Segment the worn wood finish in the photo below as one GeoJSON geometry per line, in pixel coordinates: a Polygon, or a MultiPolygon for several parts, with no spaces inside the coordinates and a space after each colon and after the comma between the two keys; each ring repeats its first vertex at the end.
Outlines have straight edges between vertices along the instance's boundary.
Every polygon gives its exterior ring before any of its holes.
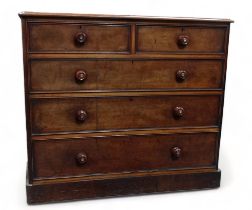
{"type": "Polygon", "coordinates": [[[158,172],[146,173],[141,176],[133,175],[121,176],[114,176],[113,178],[88,180],[82,180],[70,182],[65,182],[55,183],[55,182],[36,185],[27,184],[27,202],[31,204],[63,201],[68,200],[74,200],[94,198],[109,197],[139,194],[156,193],[178,191],[192,190],[216,188],[220,186],[220,177],[221,175],[220,171],[214,170],[203,170],[199,171],[195,170],[190,170],[186,173],[179,171],[175,173],[164,172],[166,173],[158,172]]]}
{"type": "Polygon", "coordinates": [[[85,97],[89,98],[102,97],[120,97],[149,96],[200,96],[217,95],[222,96],[224,91],[220,89],[211,89],[207,90],[203,89],[194,90],[190,89],[180,90],[182,89],[166,90],[155,90],[147,89],[142,91],[136,90],[132,90],[128,91],[124,90],[112,90],[108,91],[104,90],[92,91],[64,91],[50,92],[44,91],[34,92],[30,92],[29,97],[30,99],[34,99],[39,98],[39,99],[46,98],[80,98],[85,97]]]}
{"type": "Polygon", "coordinates": [[[129,39],[130,29],[128,25],[96,25],[74,24],[61,24],[57,25],[53,24],[33,24],[28,25],[30,33],[29,51],[33,52],[70,51],[92,52],[125,52],[129,51],[129,39]],[[78,39],[77,35],[81,32],[86,34],[86,40],[82,43],[78,43],[78,39]]]}
{"type": "Polygon", "coordinates": [[[70,131],[108,130],[149,128],[171,127],[190,126],[218,126],[220,96],[192,96],[152,97],[148,97],[126,97],[104,98],[97,98],[93,99],[87,98],[51,99],[40,99],[32,100],[31,104],[32,120],[32,129],[33,133],[40,133],[70,131]],[[88,115],[85,121],[80,122],[76,119],[76,115],[79,110],[84,110],[88,115]],[[176,107],[183,107],[184,112],[180,118],[176,118],[176,107]]]}
{"type": "Polygon", "coordinates": [[[96,138],[89,138],[78,140],[74,140],[42,141],[38,141],[33,143],[35,167],[34,174],[34,178],[45,178],[86,175],[95,174],[114,173],[138,171],[165,170],[183,168],[208,167],[214,168],[215,160],[215,150],[217,142],[218,133],[207,133],[203,134],[191,134],[169,135],[135,136],[116,137],[96,138]],[[172,150],[176,147],[181,149],[181,153],[178,157],[174,159],[174,155],[172,150]],[[79,154],[85,154],[87,158],[82,160],[84,164],[79,164],[79,154]]]}
{"type": "Polygon", "coordinates": [[[223,108],[226,72],[230,19],[206,19],[155,17],[38,13],[26,12],[18,14],[22,20],[26,109],[28,159],[27,184],[27,203],[39,203],[112,196],[210,188],[218,187],[220,183],[220,172],[218,168],[219,149],[223,108]]]}
{"type": "Polygon", "coordinates": [[[68,132],[53,134],[33,134],[32,139],[36,141],[39,140],[50,140],[79,139],[93,137],[105,137],[124,136],[135,135],[140,136],[153,135],[162,134],[166,135],[173,134],[180,134],[209,133],[216,133],[220,132],[220,130],[218,126],[211,126],[213,127],[207,126],[197,126],[199,127],[193,126],[195,127],[182,127],[163,129],[165,128],[157,129],[153,130],[152,128],[148,129],[130,130],[112,131],[108,130],[104,131],[88,132],[82,132],[84,131],[72,133],[68,132]]]}
{"type": "Polygon", "coordinates": [[[175,21],[180,23],[183,22],[191,22],[195,23],[199,22],[206,23],[226,23],[232,23],[233,21],[234,20],[227,19],[205,18],[182,17],[178,17],[156,16],[149,16],[127,15],[118,15],[96,14],[88,14],[66,13],[49,13],[35,12],[31,12],[25,11],[25,12],[18,13],[21,18],[31,18],[35,20],[38,19],[51,19],[49,20],[60,19],[66,21],[68,20],[75,19],[98,20],[102,19],[103,20],[122,20],[129,21],[130,19],[135,21],[137,20],[144,21],[142,20],[151,21],[158,21],[158,22],[163,20],[166,22],[170,22],[175,21]]]}
{"type": "Polygon", "coordinates": [[[193,27],[176,26],[178,27],[156,26],[138,26],[136,30],[137,30],[137,51],[142,52],[156,52],[179,53],[197,52],[202,53],[222,53],[224,52],[226,28],[197,27],[191,28],[193,27]],[[184,46],[180,44],[179,40],[185,37],[180,37],[181,35],[186,36],[186,41],[184,46]]]}
{"type": "Polygon", "coordinates": [[[219,60],[147,60],[126,60],[59,60],[35,60],[31,62],[31,91],[59,91],[100,90],[114,90],[118,89],[122,90],[143,89],[183,89],[190,88],[194,89],[199,88],[203,89],[218,88],[222,88],[222,82],[223,62],[219,60]],[[76,72],[83,71],[86,76],[84,82],[79,82],[76,79],[76,72]],[[186,77],[183,81],[179,79],[177,73],[182,70],[186,72],[186,77]]]}

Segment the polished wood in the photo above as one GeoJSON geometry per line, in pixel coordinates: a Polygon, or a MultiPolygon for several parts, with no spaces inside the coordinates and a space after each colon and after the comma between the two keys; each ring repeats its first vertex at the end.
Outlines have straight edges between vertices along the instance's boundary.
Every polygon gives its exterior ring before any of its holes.
{"type": "Polygon", "coordinates": [[[188,71],[184,70],[178,70],[176,73],[176,78],[177,82],[183,82],[187,79],[188,75],[188,71]]]}
{"type": "Polygon", "coordinates": [[[201,89],[196,90],[192,89],[180,90],[182,89],[168,90],[155,90],[148,89],[140,91],[138,90],[133,90],[129,91],[121,90],[105,91],[107,90],[95,91],[66,91],[48,92],[44,91],[34,92],[30,92],[29,97],[31,99],[40,98],[38,99],[47,98],[79,98],[86,97],[90,98],[101,97],[121,97],[126,96],[130,97],[137,96],[187,96],[191,95],[198,96],[217,95],[222,96],[224,92],[222,89],[211,89],[207,90],[201,89]]]}
{"type": "Polygon", "coordinates": [[[38,141],[42,140],[49,140],[54,141],[52,140],[67,139],[79,139],[83,138],[97,136],[95,137],[120,136],[135,135],[139,135],[146,136],[144,135],[169,134],[173,134],[194,133],[216,133],[220,132],[220,130],[218,126],[195,126],[193,127],[189,127],[163,128],[152,130],[154,129],[147,129],[121,130],[115,131],[107,130],[92,132],[94,131],[88,132],[82,132],[84,131],[74,133],[66,132],[54,134],[44,134],[46,133],[38,134],[33,134],[32,136],[32,140],[38,141]]]}
{"type": "Polygon", "coordinates": [[[71,18],[75,19],[76,18],[96,20],[99,19],[118,20],[126,20],[128,21],[130,19],[144,21],[142,20],[151,21],[155,21],[153,20],[160,21],[164,20],[167,22],[177,21],[178,22],[201,22],[205,23],[209,22],[218,23],[231,23],[235,21],[228,19],[204,18],[182,17],[176,17],[156,16],[149,16],[129,15],[114,15],[108,14],[110,15],[102,14],[87,14],[67,13],[53,13],[33,12],[26,11],[24,12],[20,12],[19,15],[22,18],[26,18],[39,19],[48,18],[52,20],[55,19],[59,19],[63,18],[67,20],[71,19],[71,18]]]}
{"type": "Polygon", "coordinates": [[[173,111],[173,115],[175,119],[179,119],[183,118],[184,114],[185,111],[183,107],[180,107],[178,106],[174,108],[173,111]]]}
{"type": "Polygon", "coordinates": [[[91,90],[140,89],[170,89],[203,88],[207,89],[214,88],[222,88],[223,86],[222,78],[223,68],[223,62],[218,60],[133,60],[59,60],[35,60],[31,62],[31,91],[48,91],[71,90],[91,90]],[[82,82],[84,83],[76,83],[76,80],[82,82]]]}
{"type": "Polygon", "coordinates": [[[69,14],[37,13],[25,12],[18,15],[22,18],[27,140],[28,155],[27,188],[27,203],[38,203],[121,195],[211,188],[218,187],[220,183],[220,173],[218,165],[226,73],[230,19],[207,19],[156,17],[69,14]]]}
{"type": "Polygon", "coordinates": [[[129,42],[128,37],[130,33],[130,29],[128,25],[97,25],[75,24],[61,24],[57,25],[53,24],[37,24],[33,23],[28,25],[30,32],[30,36],[29,51],[34,52],[48,52],[55,51],[53,52],[66,51],[81,51],[82,53],[87,52],[117,52],[125,52],[129,51],[129,42]],[[81,36],[84,39],[80,40],[81,36]]]}
{"type": "MultiPolygon", "coordinates": [[[[77,82],[78,83],[82,83],[86,80],[88,76],[86,72],[83,70],[77,70],[75,73],[75,78],[77,82]]],[[[62,70],[61,71],[62,73],[62,70]]]]}
{"type": "Polygon", "coordinates": [[[150,97],[129,97],[101,98],[80,98],[58,99],[40,99],[32,100],[31,105],[31,119],[33,123],[32,128],[32,132],[36,134],[39,133],[58,132],[67,131],[73,132],[77,131],[130,129],[149,128],[192,126],[217,126],[219,122],[219,114],[220,96],[172,96],[150,97]],[[76,112],[78,112],[78,121],[83,121],[83,123],[76,122],[76,112]]]}
{"type": "Polygon", "coordinates": [[[182,149],[181,148],[176,146],[177,147],[173,147],[171,150],[171,157],[175,160],[182,158],[181,157],[182,149]]]}
{"type": "Polygon", "coordinates": [[[86,111],[81,109],[79,110],[78,110],[76,114],[76,118],[77,122],[83,123],[85,120],[86,122],[86,120],[88,117],[88,115],[86,111]]]}
{"type": "Polygon", "coordinates": [[[84,45],[87,40],[87,34],[83,32],[79,32],[75,35],[75,39],[77,46],[79,46],[84,45]]]}
{"type": "Polygon", "coordinates": [[[216,28],[208,27],[178,27],[156,26],[150,25],[152,26],[138,26],[136,30],[137,32],[137,52],[155,52],[178,53],[189,53],[193,52],[204,53],[224,53],[224,45],[226,29],[221,27],[216,28]]]}
{"type": "MultiPolygon", "coordinates": [[[[149,60],[158,59],[195,59],[193,60],[198,59],[221,60],[225,60],[226,55],[222,53],[206,54],[195,53],[181,54],[174,54],[145,52],[145,53],[124,54],[122,53],[110,53],[112,54],[106,53],[100,53],[95,55],[96,60],[97,59],[144,59],[146,60],[151,59],[149,60]]],[[[30,59],[81,59],[85,59],[89,58],[93,59],[94,55],[91,53],[87,54],[80,52],[75,51],[77,52],[71,53],[31,53],[27,54],[27,58],[30,59]]]]}
{"type": "Polygon", "coordinates": [[[116,173],[138,171],[165,170],[182,168],[209,167],[214,168],[215,160],[215,151],[218,135],[218,133],[210,133],[206,134],[191,134],[169,135],[141,136],[110,137],[102,138],[91,138],[75,140],[71,139],[54,141],[38,141],[33,143],[34,155],[34,162],[35,166],[34,173],[34,178],[45,178],[87,175],[93,174],[116,173]],[[76,165],[76,154],[79,162],[76,165]],[[173,151],[177,148],[176,152],[173,151]],[[178,149],[178,147],[183,149],[178,149]]]}
{"type": "Polygon", "coordinates": [[[75,158],[76,161],[78,165],[82,166],[86,164],[87,162],[88,157],[87,157],[86,153],[81,152],[77,154],[75,158]]]}
{"type": "Polygon", "coordinates": [[[179,35],[177,41],[177,43],[180,48],[184,48],[188,46],[189,42],[189,38],[190,40],[189,36],[183,35],[179,35]]]}

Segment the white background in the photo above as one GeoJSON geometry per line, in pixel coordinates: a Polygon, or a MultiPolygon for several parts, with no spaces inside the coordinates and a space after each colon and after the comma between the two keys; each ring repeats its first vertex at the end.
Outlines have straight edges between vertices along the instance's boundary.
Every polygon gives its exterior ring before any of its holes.
{"type": "Polygon", "coordinates": [[[252,111],[252,53],[251,49],[252,45],[252,17],[250,1],[220,0],[199,1],[193,0],[180,0],[176,1],[160,0],[105,0],[101,1],[95,0],[86,1],[82,0],[61,1],[46,0],[40,1],[24,0],[20,1],[2,0],[0,4],[0,132],[0,210],[11,209],[15,210],[22,209],[85,209],[91,210],[98,209],[122,210],[127,209],[190,209],[244,209],[251,209],[252,191],[252,166],[251,162],[252,146],[252,111]],[[23,72],[22,63],[21,24],[17,14],[22,11],[65,12],[113,14],[128,15],[147,15],[168,16],[230,18],[236,21],[231,27],[225,103],[222,138],[221,142],[220,161],[219,165],[222,171],[221,188],[213,190],[179,193],[105,199],[30,206],[26,204],[25,186],[26,150],[26,142],[24,106],[23,72]]]}

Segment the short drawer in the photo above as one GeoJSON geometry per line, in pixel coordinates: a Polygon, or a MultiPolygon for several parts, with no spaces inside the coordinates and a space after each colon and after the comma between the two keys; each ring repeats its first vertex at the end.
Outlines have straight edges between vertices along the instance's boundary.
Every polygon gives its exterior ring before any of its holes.
{"type": "Polygon", "coordinates": [[[223,61],[219,60],[125,60],[43,60],[35,60],[31,62],[31,72],[30,91],[58,91],[67,90],[71,91],[92,90],[115,90],[152,89],[182,89],[188,88],[195,89],[222,88],[223,61]]]}
{"type": "Polygon", "coordinates": [[[32,133],[69,132],[82,131],[105,130],[137,129],[150,128],[161,128],[187,126],[218,126],[219,122],[219,111],[221,96],[161,96],[117,97],[77,98],[33,99],[31,102],[32,124],[32,133]]]}
{"type": "Polygon", "coordinates": [[[214,167],[216,161],[217,133],[206,133],[202,134],[182,134],[170,135],[136,136],[111,137],[91,138],[70,140],[36,141],[33,143],[34,153],[34,174],[35,178],[44,178],[72,176],[79,176],[83,175],[112,173],[129,172],[155,170],[164,170],[186,168],[214,167]]]}
{"type": "Polygon", "coordinates": [[[224,53],[226,27],[186,27],[178,26],[172,27],[163,25],[159,26],[155,26],[137,26],[137,52],[149,52],[186,53],[192,52],[199,53],[224,53]]]}
{"type": "Polygon", "coordinates": [[[30,36],[29,45],[29,50],[32,52],[62,51],[67,52],[65,51],[97,52],[125,52],[129,51],[129,41],[130,27],[129,25],[101,24],[41,24],[33,23],[29,25],[29,32],[30,36]]]}

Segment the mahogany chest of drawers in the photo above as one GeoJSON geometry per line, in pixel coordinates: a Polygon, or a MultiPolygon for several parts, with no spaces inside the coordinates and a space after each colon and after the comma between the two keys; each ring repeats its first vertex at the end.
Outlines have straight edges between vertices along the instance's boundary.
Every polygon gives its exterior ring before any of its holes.
{"type": "Polygon", "coordinates": [[[153,17],[65,14],[33,13],[28,12],[19,14],[22,20],[26,110],[28,157],[27,184],[27,203],[38,203],[121,195],[165,192],[220,187],[220,172],[218,162],[224,95],[230,20],[222,19],[196,19],[153,17]]]}

